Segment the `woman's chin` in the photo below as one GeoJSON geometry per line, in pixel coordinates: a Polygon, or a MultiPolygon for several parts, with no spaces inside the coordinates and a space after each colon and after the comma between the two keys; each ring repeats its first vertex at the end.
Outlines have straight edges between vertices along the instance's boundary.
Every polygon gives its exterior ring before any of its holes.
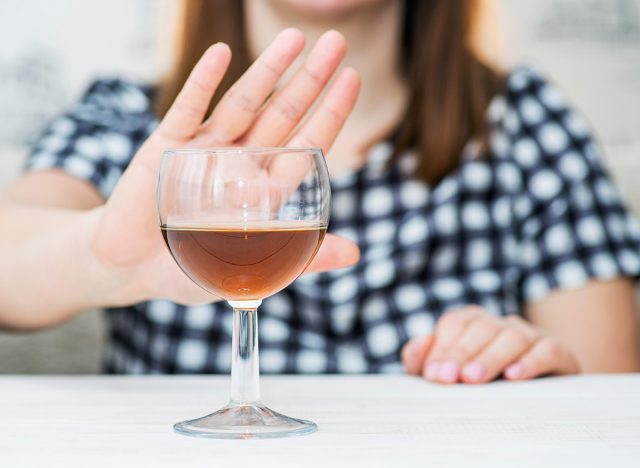
{"type": "Polygon", "coordinates": [[[325,17],[330,16],[340,16],[349,13],[362,7],[384,2],[389,0],[276,0],[279,5],[289,7],[296,10],[300,13],[307,15],[321,16],[325,17]]]}

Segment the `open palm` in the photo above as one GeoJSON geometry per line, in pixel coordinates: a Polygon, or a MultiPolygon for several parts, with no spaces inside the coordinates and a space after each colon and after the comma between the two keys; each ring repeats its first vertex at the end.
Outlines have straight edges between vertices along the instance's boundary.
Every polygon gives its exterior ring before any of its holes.
{"type": "MultiPolygon", "coordinates": [[[[155,194],[157,175],[163,149],[176,147],[277,146],[320,147],[326,152],[333,142],[353,107],[359,88],[359,77],[353,69],[342,70],[314,110],[309,112],[343,59],[346,47],[343,37],[335,31],[329,31],[320,38],[301,67],[283,88],[274,93],[278,81],[304,48],[304,36],[297,29],[284,30],[235,84],[227,91],[209,117],[205,120],[209,103],[224,75],[231,59],[231,52],[225,44],[218,43],[210,47],[195,66],[181,91],[158,127],[138,151],[105,206],[97,210],[91,247],[105,268],[120,269],[128,292],[122,301],[132,302],[161,296],[182,303],[209,302],[214,298],[196,286],[181,272],[170,256],[161,237],[155,205],[155,194]]],[[[349,241],[328,235],[309,269],[314,272],[350,265],[358,259],[358,249],[349,241]]]]}

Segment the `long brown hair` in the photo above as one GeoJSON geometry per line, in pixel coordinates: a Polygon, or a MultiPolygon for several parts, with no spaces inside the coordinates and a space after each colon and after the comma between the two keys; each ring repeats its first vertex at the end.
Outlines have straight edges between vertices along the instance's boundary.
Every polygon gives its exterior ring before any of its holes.
{"type": "MultiPolygon", "coordinates": [[[[404,0],[404,8],[400,57],[402,70],[409,90],[409,103],[395,133],[395,157],[407,149],[416,150],[420,156],[416,176],[431,183],[437,182],[458,166],[463,148],[470,139],[479,138],[483,142],[486,135],[486,110],[491,98],[502,90],[503,82],[502,76],[481,60],[469,43],[479,20],[481,0],[404,0]]],[[[230,45],[234,55],[229,69],[212,103],[213,108],[224,92],[242,75],[250,61],[245,32],[243,0],[185,0],[177,61],[174,69],[160,89],[156,102],[156,110],[159,116],[164,115],[196,62],[210,44],[221,41],[230,45]]]]}

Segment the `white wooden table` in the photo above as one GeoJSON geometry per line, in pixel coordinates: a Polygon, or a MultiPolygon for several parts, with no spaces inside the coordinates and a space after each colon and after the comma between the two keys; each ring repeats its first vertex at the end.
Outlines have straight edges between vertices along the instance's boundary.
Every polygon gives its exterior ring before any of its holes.
{"type": "Polygon", "coordinates": [[[481,386],[437,386],[407,376],[371,376],[263,377],[263,395],[267,405],[286,414],[316,421],[320,428],[316,434],[288,439],[264,440],[219,440],[191,438],[172,433],[172,422],[203,415],[227,403],[228,379],[224,377],[0,377],[0,467],[152,467],[276,467],[377,467],[490,466],[640,467],[640,375],[615,375],[544,379],[525,383],[500,382],[481,386]]]}

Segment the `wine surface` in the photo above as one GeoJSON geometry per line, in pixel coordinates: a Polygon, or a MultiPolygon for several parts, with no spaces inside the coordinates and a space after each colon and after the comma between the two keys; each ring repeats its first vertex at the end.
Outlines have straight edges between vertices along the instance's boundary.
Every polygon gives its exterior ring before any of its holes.
{"type": "Polygon", "coordinates": [[[310,226],[283,223],[282,226],[244,229],[236,227],[188,227],[162,226],[161,230],[166,243],[177,263],[194,282],[215,295],[228,300],[239,300],[262,299],[279,291],[290,284],[302,273],[317,251],[325,235],[326,227],[310,226]]]}

